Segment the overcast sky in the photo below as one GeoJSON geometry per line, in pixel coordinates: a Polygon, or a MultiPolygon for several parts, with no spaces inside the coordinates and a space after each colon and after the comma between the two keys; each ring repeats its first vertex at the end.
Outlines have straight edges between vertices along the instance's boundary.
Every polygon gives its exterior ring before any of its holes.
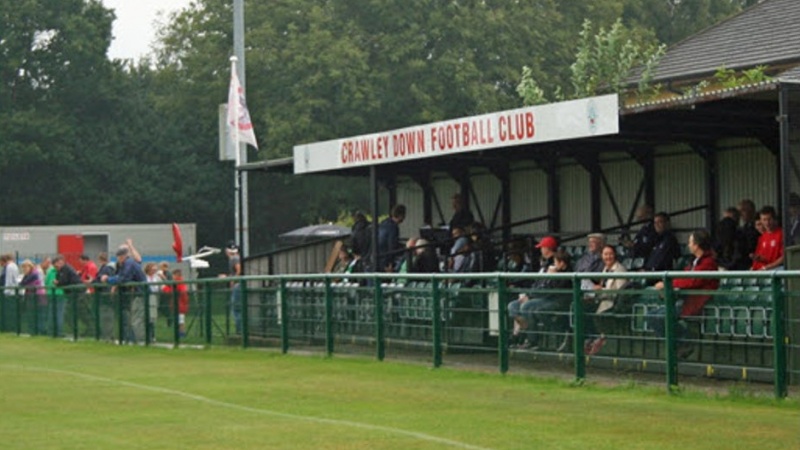
{"type": "Polygon", "coordinates": [[[188,6],[191,0],[101,0],[107,8],[114,9],[117,17],[113,26],[113,34],[114,38],[109,49],[109,58],[137,59],[149,52],[155,37],[156,21],[165,22],[169,12],[175,11],[188,6]]]}

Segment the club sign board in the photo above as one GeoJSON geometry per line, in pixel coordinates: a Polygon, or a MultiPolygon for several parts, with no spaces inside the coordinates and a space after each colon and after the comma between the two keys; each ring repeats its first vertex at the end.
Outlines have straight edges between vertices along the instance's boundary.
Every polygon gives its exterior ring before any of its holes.
{"type": "Polygon", "coordinates": [[[386,164],[439,156],[522,145],[584,138],[595,136],[617,134],[619,130],[618,98],[616,94],[608,95],[528,107],[433,123],[371,134],[300,145],[294,147],[294,174],[328,171],[380,164],[386,164]]]}

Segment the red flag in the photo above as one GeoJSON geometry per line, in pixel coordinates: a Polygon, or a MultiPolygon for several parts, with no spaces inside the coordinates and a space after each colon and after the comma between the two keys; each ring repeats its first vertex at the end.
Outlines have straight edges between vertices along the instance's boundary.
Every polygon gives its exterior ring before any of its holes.
{"type": "Polygon", "coordinates": [[[172,224],[173,242],[172,248],[176,255],[177,261],[178,263],[182,262],[182,258],[183,248],[181,232],[178,224],[174,223],[172,224]]]}

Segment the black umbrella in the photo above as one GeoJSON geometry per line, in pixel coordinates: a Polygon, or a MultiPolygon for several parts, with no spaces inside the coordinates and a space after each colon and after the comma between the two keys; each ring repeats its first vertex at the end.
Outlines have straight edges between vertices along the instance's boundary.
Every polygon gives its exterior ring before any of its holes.
{"type": "Polygon", "coordinates": [[[344,226],[329,224],[321,224],[317,225],[312,225],[296,229],[279,235],[279,238],[282,243],[289,245],[296,245],[323,239],[348,237],[350,234],[350,228],[344,226]]]}

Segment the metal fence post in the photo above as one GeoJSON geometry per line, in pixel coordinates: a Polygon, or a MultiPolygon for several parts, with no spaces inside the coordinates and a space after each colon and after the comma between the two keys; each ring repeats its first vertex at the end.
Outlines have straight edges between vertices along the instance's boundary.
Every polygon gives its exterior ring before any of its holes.
{"type": "Polygon", "coordinates": [[[665,332],[666,374],[668,392],[672,392],[672,388],[678,385],[677,372],[676,335],[675,331],[676,327],[676,313],[674,291],[671,278],[665,275],[663,280],[664,284],[664,292],[665,316],[664,320],[665,332]]]}
{"type": "Polygon", "coordinates": [[[788,395],[786,373],[787,366],[786,361],[786,345],[785,326],[784,322],[785,316],[785,307],[782,290],[781,281],[773,274],[771,281],[771,285],[773,309],[771,321],[774,346],[774,391],[775,397],[779,399],[784,398],[788,395]]]}
{"type": "Polygon", "coordinates": [[[16,333],[18,336],[21,335],[22,327],[22,313],[21,302],[20,298],[19,291],[15,291],[16,317],[16,333]]]}
{"type": "Polygon", "coordinates": [[[57,302],[58,300],[55,294],[55,287],[48,287],[47,290],[48,302],[48,306],[50,310],[52,320],[51,321],[52,332],[51,335],[54,339],[58,337],[58,319],[57,315],[58,307],[57,302]]]}
{"type": "Polygon", "coordinates": [[[574,353],[574,362],[575,376],[577,380],[584,380],[586,375],[585,365],[584,344],[585,327],[584,320],[583,297],[581,286],[581,282],[576,273],[573,277],[573,303],[574,325],[574,337],[573,341],[574,353]]]}
{"type": "Polygon", "coordinates": [[[172,315],[173,333],[173,347],[177,349],[180,345],[180,337],[181,339],[180,331],[179,316],[180,318],[179,307],[179,296],[178,283],[174,283],[172,286],[171,293],[172,293],[171,298],[172,307],[170,313],[172,315]]]}
{"type": "Polygon", "coordinates": [[[324,293],[325,309],[326,354],[330,357],[334,351],[334,341],[333,318],[333,296],[330,278],[326,278],[324,287],[325,291],[324,293]]]}
{"type": "Polygon", "coordinates": [[[93,289],[94,313],[95,337],[97,341],[101,340],[101,326],[100,307],[101,303],[100,292],[96,287],[93,289]]]}
{"type": "Polygon", "coordinates": [[[38,296],[34,290],[34,294],[29,298],[30,302],[30,306],[33,310],[33,330],[29,330],[29,334],[33,336],[39,335],[39,315],[38,300],[38,296]]]}
{"type": "Polygon", "coordinates": [[[116,307],[117,317],[118,339],[120,346],[127,340],[126,331],[126,321],[123,312],[123,303],[125,300],[125,295],[121,289],[117,287],[116,294],[116,307]]]}
{"type": "Polygon", "coordinates": [[[247,283],[244,279],[239,282],[239,288],[241,292],[241,307],[242,337],[242,344],[243,348],[249,348],[249,321],[248,294],[247,283]]]}
{"type": "Polygon", "coordinates": [[[150,307],[151,293],[149,283],[143,287],[143,291],[144,315],[144,331],[145,335],[144,338],[145,346],[150,346],[151,342],[150,307]]]}
{"type": "Polygon", "coordinates": [[[382,288],[379,277],[374,277],[374,284],[375,319],[376,331],[376,356],[379,361],[383,361],[385,357],[385,337],[384,328],[383,305],[383,299],[382,288]]]}
{"type": "Polygon", "coordinates": [[[206,344],[211,345],[212,343],[212,294],[211,283],[205,280],[204,285],[205,302],[204,307],[205,318],[204,323],[205,340],[206,344]]]}
{"type": "Polygon", "coordinates": [[[289,322],[288,303],[286,286],[286,282],[284,278],[281,278],[279,282],[280,283],[278,292],[279,296],[281,331],[281,345],[282,353],[287,353],[289,348],[289,322]]]}
{"type": "Polygon", "coordinates": [[[72,303],[72,311],[73,315],[72,319],[73,325],[73,338],[76,343],[79,337],[78,320],[78,310],[79,312],[78,297],[77,290],[73,288],[69,290],[72,303]]]}
{"type": "Polygon", "coordinates": [[[3,290],[0,288],[0,332],[6,332],[6,303],[7,299],[3,290]]]}
{"type": "Polygon", "coordinates": [[[498,302],[498,347],[499,369],[502,374],[507,373],[509,368],[508,331],[507,332],[508,315],[508,306],[506,302],[507,292],[507,288],[504,280],[499,275],[496,279],[497,284],[498,302]]]}
{"type": "Polygon", "coordinates": [[[433,365],[436,369],[442,365],[442,320],[441,315],[442,311],[440,302],[441,294],[439,286],[439,280],[433,276],[431,284],[432,308],[433,360],[433,365]]]}

